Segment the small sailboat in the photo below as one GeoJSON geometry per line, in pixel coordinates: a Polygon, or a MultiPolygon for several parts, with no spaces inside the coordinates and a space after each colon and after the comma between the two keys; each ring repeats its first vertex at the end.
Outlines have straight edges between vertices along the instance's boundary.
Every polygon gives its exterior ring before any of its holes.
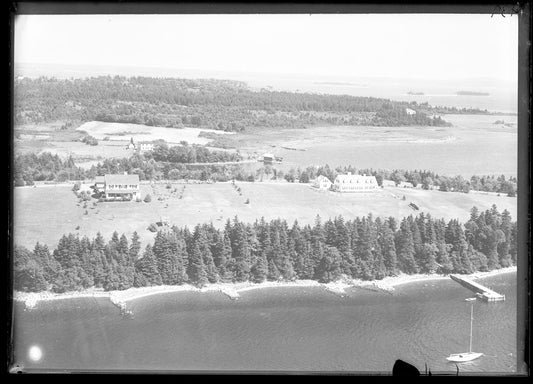
{"type": "Polygon", "coordinates": [[[470,342],[470,347],[469,352],[468,352],[453,354],[446,358],[448,361],[457,363],[468,362],[483,356],[483,353],[473,352],[472,351],[472,340],[473,318],[473,303],[471,307],[470,342]]]}

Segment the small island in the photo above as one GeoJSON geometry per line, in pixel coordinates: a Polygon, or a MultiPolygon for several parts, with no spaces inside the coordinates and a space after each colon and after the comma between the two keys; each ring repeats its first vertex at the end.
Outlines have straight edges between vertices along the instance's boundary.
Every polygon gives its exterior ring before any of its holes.
{"type": "Polygon", "coordinates": [[[424,92],[416,92],[410,91],[406,93],[409,95],[425,95],[424,92]]]}
{"type": "Polygon", "coordinates": [[[490,94],[485,92],[466,91],[460,91],[456,92],[456,95],[461,96],[490,96],[490,94]]]}

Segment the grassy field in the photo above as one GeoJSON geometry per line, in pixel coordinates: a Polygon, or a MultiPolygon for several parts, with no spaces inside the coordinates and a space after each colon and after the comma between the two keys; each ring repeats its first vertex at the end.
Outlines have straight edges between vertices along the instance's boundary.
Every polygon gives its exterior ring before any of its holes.
{"type": "Polygon", "coordinates": [[[226,220],[238,216],[241,221],[252,222],[262,217],[268,219],[284,218],[291,224],[295,220],[302,224],[313,223],[317,213],[324,219],[340,215],[350,219],[370,213],[376,216],[401,218],[422,211],[431,213],[432,217],[449,219],[456,218],[466,222],[473,205],[484,211],[496,203],[499,210],[508,209],[516,219],[516,198],[486,195],[388,188],[369,195],[333,193],[315,190],[308,185],[283,183],[235,183],[241,190],[241,195],[231,183],[212,184],[173,184],[169,190],[165,185],[141,185],[143,198],[148,192],[152,198],[151,203],[123,202],[103,202],[93,206],[93,201],[89,202],[87,208],[83,208],[69,186],[45,186],[34,188],[16,188],[14,192],[14,243],[32,248],[38,241],[55,247],[61,235],[70,232],[93,237],[99,230],[107,240],[115,230],[128,236],[137,230],[143,243],[152,242],[154,234],[147,230],[148,226],[164,217],[172,224],[192,227],[198,223],[211,222],[218,227],[222,227],[226,220]],[[411,202],[418,204],[420,211],[415,211],[407,205],[411,202]]]}

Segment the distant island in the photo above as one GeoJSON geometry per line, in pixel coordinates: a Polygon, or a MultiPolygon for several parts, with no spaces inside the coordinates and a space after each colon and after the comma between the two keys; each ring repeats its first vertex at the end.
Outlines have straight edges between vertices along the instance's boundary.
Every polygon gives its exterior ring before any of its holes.
{"type": "Polygon", "coordinates": [[[422,92],[416,92],[410,91],[406,93],[409,95],[424,95],[424,93],[422,92]]]}
{"type": "Polygon", "coordinates": [[[457,94],[455,95],[464,96],[488,96],[491,94],[484,92],[466,91],[459,91],[455,93],[457,94]]]}
{"type": "Polygon", "coordinates": [[[364,84],[359,84],[348,82],[336,82],[330,81],[332,82],[324,81],[318,81],[320,82],[315,82],[315,84],[328,85],[332,85],[349,86],[366,87],[366,85],[364,84]]]}

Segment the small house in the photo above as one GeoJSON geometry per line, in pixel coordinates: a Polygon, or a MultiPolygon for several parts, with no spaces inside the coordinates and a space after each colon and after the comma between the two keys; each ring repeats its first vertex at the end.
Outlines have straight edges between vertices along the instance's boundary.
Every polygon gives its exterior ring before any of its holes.
{"type": "Polygon", "coordinates": [[[388,180],[384,179],[382,182],[382,187],[395,187],[396,185],[396,183],[392,180],[388,180]]]}
{"type": "Polygon", "coordinates": [[[153,151],[154,147],[154,144],[150,142],[140,142],[138,146],[138,148],[141,152],[148,151],[153,151]]]}
{"type": "Polygon", "coordinates": [[[413,184],[409,182],[400,182],[398,185],[398,187],[403,188],[413,188],[413,184]]]}
{"type": "Polygon", "coordinates": [[[275,159],[275,157],[274,155],[269,153],[265,153],[263,156],[263,164],[266,165],[272,165],[275,159]]]}
{"type": "Polygon", "coordinates": [[[313,185],[313,187],[323,190],[329,190],[333,184],[330,179],[325,176],[321,175],[320,175],[314,180],[313,185]]]}
{"type": "Polygon", "coordinates": [[[415,115],[416,113],[416,111],[412,109],[408,108],[405,109],[406,114],[411,115],[415,115]]]}

